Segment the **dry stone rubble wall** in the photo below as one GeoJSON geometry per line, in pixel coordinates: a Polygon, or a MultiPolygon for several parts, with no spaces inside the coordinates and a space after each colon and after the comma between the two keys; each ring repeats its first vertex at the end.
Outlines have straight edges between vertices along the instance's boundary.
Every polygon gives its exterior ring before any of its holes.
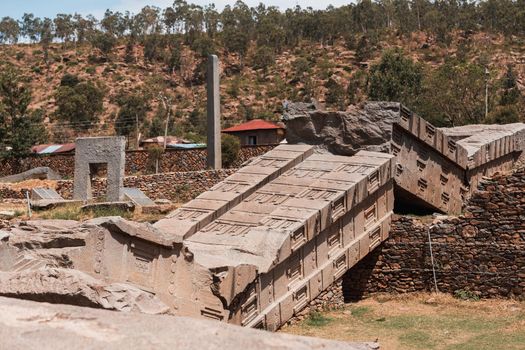
{"type": "MultiPolygon", "coordinates": [[[[7,158],[0,160],[0,176],[7,176],[17,174],[38,167],[48,167],[66,178],[73,178],[74,170],[74,154],[36,155],[21,158],[7,158]]],[[[162,154],[159,163],[159,173],[201,171],[206,169],[206,149],[194,149],[190,150],[168,150],[162,154]]],[[[125,173],[129,175],[134,174],[150,174],[154,172],[155,163],[150,157],[148,151],[130,151],[126,152],[126,166],[125,173]]],[[[237,161],[230,167],[235,168],[240,167],[243,163],[252,158],[263,154],[273,149],[276,145],[261,145],[259,146],[242,146],[237,161]]]]}
{"type": "Polygon", "coordinates": [[[428,239],[428,234],[430,230],[438,288],[440,292],[455,293],[465,291],[480,297],[525,297],[525,170],[521,169],[510,175],[499,175],[481,182],[478,190],[471,198],[462,216],[448,218],[432,223],[423,223],[413,217],[400,217],[393,220],[390,239],[361,261],[344,276],[345,299],[350,300],[375,292],[396,292],[400,293],[433,290],[434,286],[428,239]]]}

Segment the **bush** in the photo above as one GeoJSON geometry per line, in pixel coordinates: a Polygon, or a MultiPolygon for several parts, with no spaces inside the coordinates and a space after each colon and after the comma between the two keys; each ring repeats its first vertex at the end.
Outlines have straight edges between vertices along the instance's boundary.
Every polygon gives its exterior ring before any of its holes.
{"type": "Polygon", "coordinates": [[[240,140],[236,137],[231,135],[223,134],[222,137],[221,143],[222,159],[222,163],[223,167],[231,167],[237,160],[239,155],[240,147],[240,140]]]}
{"type": "Polygon", "coordinates": [[[68,86],[73,87],[79,83],[80,81],[80,80],[77,75],[67,73],[63,75],[63,76],[61,79],[60,86],[68,86]]]}
{"type": "Polygon", "coordinates": [[[455,291],[454,292],[454,297],[461,300],[478,301],[480,300],[480,297],[478,295],[471,291],[460,289],[455,291]]]}
{"type": "Polygon", "coordinates": [[[148,147],[147,153],[148,151],[148,160],[147,169],[151,172],[157,173],[159,169],[159,163],[161,159],[164,152],[164,148],[160,146],[153,146],[149,148],[148,147]]]}
{"type": "Polygon", "coordinates": [[[256,51],[252,58],[252,64],[254,69],[260,69],[266,73],[269,67],[273,64],[275,60],[274,53],[272,49],[266,46],[259,46],[256,51]]]}

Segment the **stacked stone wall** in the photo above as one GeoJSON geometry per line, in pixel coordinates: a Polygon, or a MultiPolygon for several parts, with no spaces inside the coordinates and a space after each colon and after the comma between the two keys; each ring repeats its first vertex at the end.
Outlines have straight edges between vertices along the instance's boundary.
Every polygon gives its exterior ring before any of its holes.
{"type": "Polygon", "coordinates": [[[511,175],[499,175],[482,181],[470,200],[463,215],[425,223],[411,217],[399,217],[393,220],[389,239],[345,274],[343,282],[345,300],[357,299],[365,295],[378,292],[399,293],[434,290],[434,284],[428,234],[431,238],[437,284],[439,292],[454,293],[466,291],[473,295],[485,298],[492,297],[508,297],[525,298],[525,170],[520,170],[511,175]]]}
{"type": "MultiPolygon", "coordinates": [[[[167,173],[150,175],[132,176],[128,176],[124,178],[124,186],[137,188],[143,191],[146,195],[152,199],[167,199],[172,201],[181,203],[189,201],[235,172],[238,169],[225,169],[217,170],[167,173]]],[[[106,178],[96,178],[92,183],[92,193],[95,198],[103,200],[106,188],[106,178]]],[[[67,199],[72,199],[73,181],[70,180],[58,181],[57,188],[57,192],[67,199]]]]}
{"type": "MultiPolygon", "coordinates": [[[[172,201],[182,203],[191,200],[201,193],[207,190],[233,173],[238,169],[222,169],[224,170],[167,173],[151,175],[129,176],[124,178],[124,186],[139,188],[152,199],[168,199],[172,201]]],[[[0,199],[26,199],[26,192],[31,192],[31,189],[18,186],[13,186],[9,184],[0,185],[0,199]]],[[[73,180],[62,180],[57,182],[55,187],[58,193],[67,199],[71,199],[73,192],[73,180]]],[[[106,178],[95,178],[92,183],[92,192],[94,197],[98,199],[103,200],[105,196],[106,182],[106,178]]]]}
{"type": "MultiPolygon", "coordinates": [[[[33,155],[23,158],[6,158],[0,160],[0,177],[12,175],[38,167],[49,167],[65,178],[73,178],[74,170],[74,153],[69,154],[43,155],[33,155]]],[[[206,149],[192,149],[190,150],[168,150],[162,154],[158,164],[159,168],[159,173],[178,172],[186,172],[201,171],[206,169],[206,160],[207,154],[206,149]]],[[[126,174],[130,175],[151,174],[155,172],[155,161],[151,159],[148,151],[144,150],[138,151],[130,151],[126,152],[126,174]]],[[[236,168],[246,161],[252,158],[263,154],[273,149],[276,145],[263,145],[259,146],[244,146],[240,149],[238,157],[234,164],[230,167],[236,168]]]]}

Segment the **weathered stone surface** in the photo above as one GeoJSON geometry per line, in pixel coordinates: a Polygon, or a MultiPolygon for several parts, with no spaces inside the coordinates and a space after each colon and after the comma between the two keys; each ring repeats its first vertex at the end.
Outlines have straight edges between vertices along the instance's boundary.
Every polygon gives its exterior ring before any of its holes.
{"type": "Polygon", "coordinates": [[[207,168],[216,170],[222,168],[221,137],[220,104],[220,87],[219,64],[218,57],[215,55],[208,55],[207,72],[207,154],[207,168]]]}
{"type": "Polygon", "coordinates": [[[38,167],[23,172],[18,174],[7,176],[0,178],[0,183],[12,183],[19,182],[31,179],[54,180],[60,180],[62,179],[59,173],[55,172],[51,168],[47,167],[38,167]]]}
{"type": "Polygon", "coordinates": [[[193,200],[171,213],[165,218],[155,223],[156,227],[172,234],[175,240],[180,241],[191,236],[198,230],[217,218],[249,196],[255,191],[302,161],[313,153],[313,147],[307,146],[293,146],[281,145],[260,157],[255,158],[245,164],[245,166],[208,191],[203,193],[193,200]]]}
{"type": "Polygon", "coordinates": [[[306,106],[300,105],[296,107],[293,103],[288,104],[288,110],[284,112],[283,119],[287,127],[286,138],[289,143],[304,143],[326,147],[331,153],[350,156],[361,150],[388,152],[392,133],[392,126],[398,120],[400,107],[399,103],[383,102],[370,102],[361,107],[351,106],[349,110],[342,112],[334,112],[318,110],[312,110],[313,106],[306,106]]]}
{"type": "Polygon", "coordinates": [[[310,111],[321,110],[324,108],[319,104],[317,100],[313,99],[312,98],[311,102],[293,102],[286,100],[283,103],[283,110],[285,113],[285,115],[295,116],[301,114],[305,114],[310,111]]]}
{"type": "Polygon", "coordinates": [[[49,295],[72,299],[68,295],[78,295],[96,305],[103,304],[95,295],[90,294],[94,284],[108,285],[123,283],[151,293],[170,308],[170,312],[180,315],[204,317],[246,326],[275,330],[292,316],[297,314],[352,266],[388,237],[388,229],[393,206],[393,179],[394,157],[388,154],[362,151],[352,157],[338,156],[326,153],[313,153],[312,147],[305,145],[282,145],[251,162],[227,179],[184,207],[211,215],[211,220],[204,223],[188,236],[180,220],[171,215],[160,225],[139,224],[115,217],[94,219],[81,224],[74,222],[42,224],[42,229],[32,237],[38,226],[26,223],[10,229],[3,249],[16,263],[2,265],[6,274],[5,295],[11,287],[14,295],[39,298],[50,285],[49,295]],[[81,271],[95,280],[83,283],[72,277],[61,276],[62,280],[72,279],[77,288],[69,291],[58,284],[56,290],[52,275],[69,273],[68,269],[81,271]],[[33,280],[47,280],[42,290],[32,292],[29,287],[33,280]]]}
{"type": "Polygon", "coordinates": [[[12,227],[5,229],[9,235],[9,245],[19,248],[35,249],[60,248],[85,245],[85,240],[88,234],[88,231],[80,229],[77,221],[69,220],[34,220],[30,221],[23,221],[12,227]]]}
{"type": "Polygon", "coordinates": [[[45,350],[66,349],[177,349],[199,350],[206,349],[222,349],[243,350],[247,349],[292,350],[314,349],[369,350],[380,348],[377,343],[349,343],[280,334],[269,334],[262,331],[227,325],[216,322],[180,317],[124,314],[100,310],[62,305],[56,305],[4,298],[0,298],[0,335],[3,347],[14,350],[36,348],[45,350]]]}
{"type": "Polygon", "coordinates": [[[132,285],[121,283],[107,284],[80,271],[72,269],[52,268],[41,268],[34,270],[29,269],[15,272],[0,272],[0,295],[34,300],[43,302],[60,303],[101,308],[129,312],[137,312],[151,314],[161,314],[169,312],[169,307],[163,303],[154,295],[132,285]]]}
{"type": "Polygon", "coordinates": [[[89,138],[78,138],[75,143],[75,165],[74,188],[73,198],[79,200],[88,200],[92,198],[91,187],[91,179],[96,166],[103,164],[107,164],[107,190],[106,199],[109,201],[117,201],[122,200],[123,195],[122,191],[125,168],[125,147],[126,141],[125,137],[91,137],[89,138]]]}
{"type": "Polygon", "coordinates": [[[359,107],[351,106],[346,112],[333,112],[314,110],[312,106],[299,105],[296,109],[292,103],[289,113],[285,111],[283,118],[287,125],[287,140],[291,143],[303,143],[319,145],[336,154],[351,155],[360,149],[366,149],[392,153],[398,158],[398,162],[395,175],[398,188],[397,195],[400,203],[422,206],[434,210],[454,214],[461,212],[463,201],[467,199],[483,177],[510,170],[520,157],[525,146],[525,124],[519,123],[504,125],[473,125],[450,128],[437,128],[398,103],[388,102],[368,102],[359,107]]]}

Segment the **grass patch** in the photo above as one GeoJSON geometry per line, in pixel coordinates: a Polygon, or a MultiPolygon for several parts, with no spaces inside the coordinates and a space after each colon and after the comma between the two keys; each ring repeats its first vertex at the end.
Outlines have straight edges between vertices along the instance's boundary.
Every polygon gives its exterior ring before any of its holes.
{"type": "Polygon", "coordinates": [[[472,292],[467,290],[460,289],[455,291],[454,292],[454,297],[461,300],[478,301],[480,300],[479,296],[472,292]]]}
{"type": "Polygon", "coordinates": [[[452,295],[416,294],[385,298],[369,298],[348,306],[345,310],[324,311],[296,325],[284,329],[289,333],[344,341],[359,342],[377,340],[383,349],[395,350],[416,349],[451,350],[525,349],[525,302],[513,300],[481,300],[475,303],[458,299],[452,295]],[[331,319],[327,327],[311,325],[322,325],[325,318],[331,319]],[[431,303],[427,302],[431,298],[431,303]]]}
{"type": "Polygon", "coordinates": [[[38,214],[38,218],[49,220],[72,220],[81,221],[99,217],[118,216],[128,219],[132,218],[133,213],[120,208],[95,207],[95,208],[88,210],[82,210],[79,204],[68,205],[55,208],[38,214]]]}
{"type": "Polygon", "coordinates": [[[321,327],[325,326],[329,324],[333,321],[333,319],[324,315],[323,313],[319,312],[311,312],[309,316],[306,321],[306,324],[311,327],[321,327]]]}
{"type": "Polygon", "coordinates": [[[101,217],[116,216],[120,216],[128,219],[132,217],[132,213],[128,211],[121,208],[109,207],[96,207],[88,211],[86,211],[90,217],[94,218],[101,217]]]}
{"type": "Polygon", "coordinates": [[[491,350],[495,349],[518,350],[525,349],[525,334],[507,334],[497,333],[488,333],[469,338],[469,339],[458,344],[454,344],[447,347],[446,350],[491,350]]]}
{"type": "Polygon", "coordinates": [[[79,205],[66,205],[68,206],[59,207],[43,212],[38,216],[42,219],[51,220],[75,220],[79,221],[82,217],[82,213],[79,205]]]}
{"type": "Polygon", "coordinates": [[[429,334],[425,332],[419,331],[409,331],[409,332],[402,334],[399,338],[400,343],[412,347],[410,348],[423,349],[429,349],[435,347],[435,343],[429,334]]]}
{"type": "Polygon", "coordinates": [[[369,307],[363,306],[359,306],[351,308],[351,315],[355,317],[360,318],[371,312],[371,310],[369,307]]]}

